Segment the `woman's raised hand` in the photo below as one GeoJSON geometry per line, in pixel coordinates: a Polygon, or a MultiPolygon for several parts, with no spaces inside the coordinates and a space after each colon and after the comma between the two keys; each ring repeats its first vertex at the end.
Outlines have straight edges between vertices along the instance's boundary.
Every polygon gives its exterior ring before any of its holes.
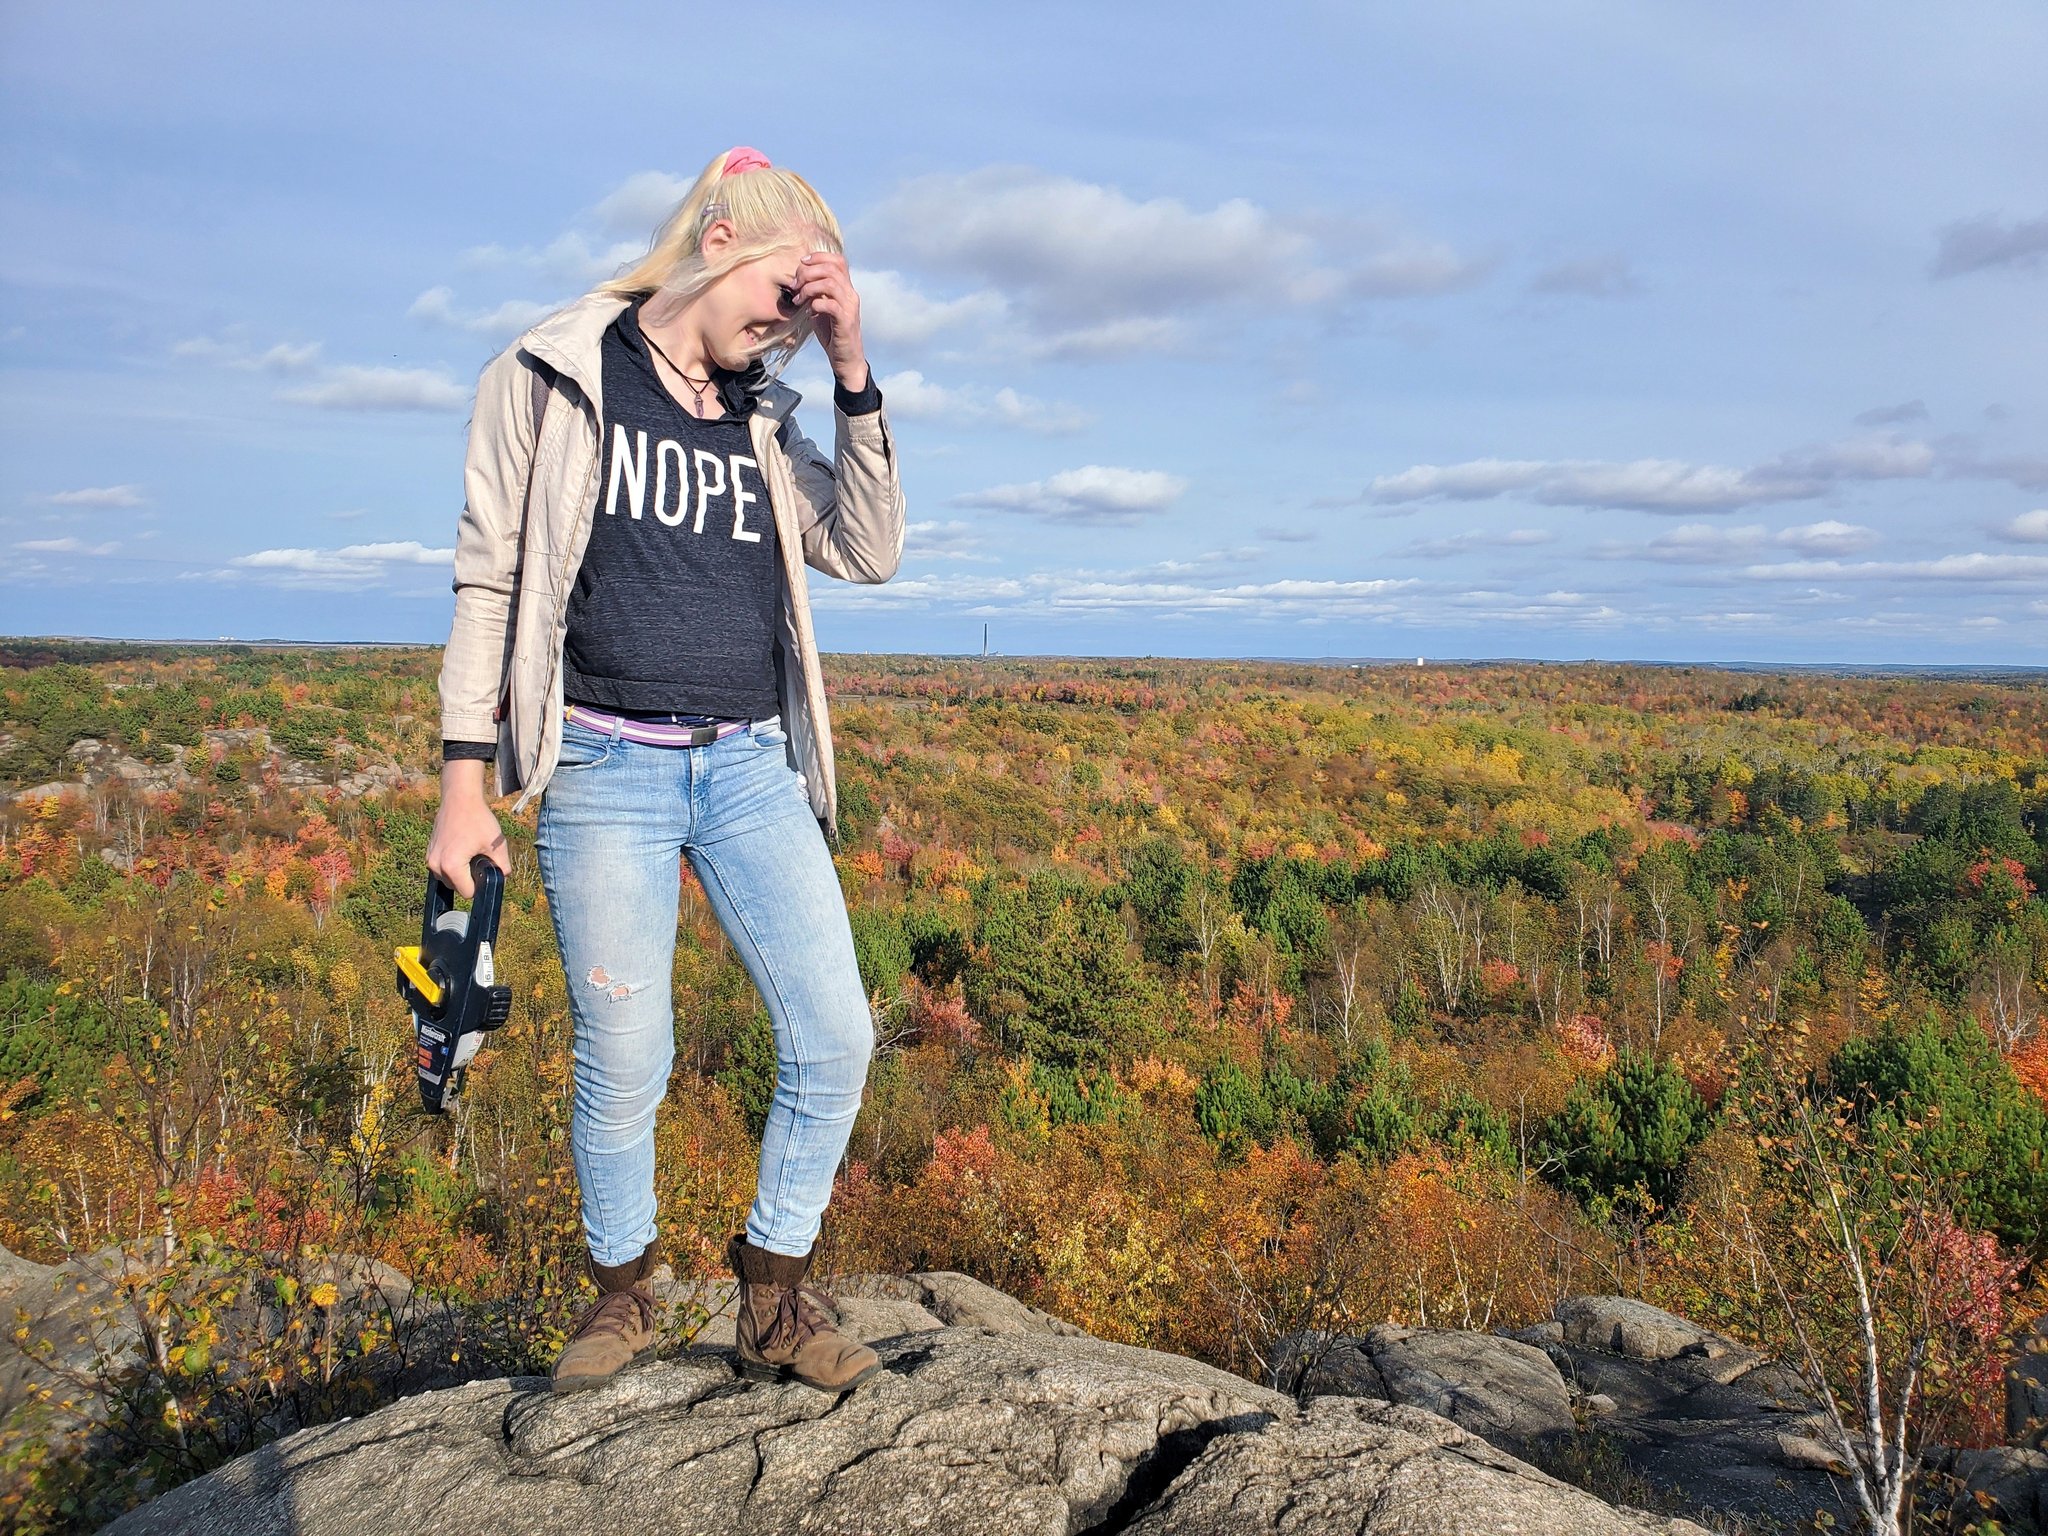
{"type": "Polygon", "coordinates": [[[837,380],[850,392],[860,391],[868,381],[868,367],[860,329],[859,302],[844,255],[828,252],[811,252],[800,258],[793,290],[795,299],[812,315],[817,335],[837,380]]]}
{"type": "Polygon", "coordinates": [[[509,876],[511,872],[507,842],[483,789],[484,764],[477,760],[457,760],[444,764],[442,796],[427,850],[427,864],[431,872],[464,899],[474,896],[474,883],[469,871],[471,859],[481,852],[509,876]]]}

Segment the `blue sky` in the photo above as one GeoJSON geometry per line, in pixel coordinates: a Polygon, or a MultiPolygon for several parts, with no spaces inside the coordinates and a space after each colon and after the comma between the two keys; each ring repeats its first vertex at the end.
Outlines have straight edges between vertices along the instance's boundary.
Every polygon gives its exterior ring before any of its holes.
{"type": "MultiPolygon", "coordinates": [[[[725,145],[748,142],[809,177],[846,223],[870,351],[901,444],[912,523],[902,572],[872,589],[812,576],[821,641],[829,650],[970,651],[1103,653],[2048,663],[2048,15],[2037,6],[1578,4],[939,7],[393,6],[7,6],[0,19],[0,629],[15,633],[443,641],[464,432],[476,372],[525,325],[634,256],[700,165],[725,145]]],[[[813,436],[830,434],[816,351],[791,365],[813,436]]]]}

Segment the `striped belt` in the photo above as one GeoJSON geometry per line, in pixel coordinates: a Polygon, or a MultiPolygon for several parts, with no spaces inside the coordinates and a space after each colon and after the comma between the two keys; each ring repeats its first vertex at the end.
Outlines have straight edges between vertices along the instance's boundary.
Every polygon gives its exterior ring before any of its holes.
{"type": "Polygon", "coordinates": [[[716,721],[700,716],[673,715],[665,719],[642,719],[614,714],[580,704],[568,704],[565,709],[565,719],[614,738],[650,745],[669,747],[693,747],[707,745],[749,727],[750,721],[716,721]],[[685,723],[691,721],[704,721],[698,724],[685,723]]]}

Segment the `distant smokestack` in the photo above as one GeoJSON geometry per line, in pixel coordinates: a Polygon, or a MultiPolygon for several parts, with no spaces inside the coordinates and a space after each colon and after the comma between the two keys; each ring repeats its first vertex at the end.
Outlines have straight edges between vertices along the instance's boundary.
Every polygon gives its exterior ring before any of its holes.
{"type": "Polygon", "coordinates": [[[989,625],[985,622],[982,646],[982,658],[986,659],[988,655],[989,631],[989,625]]]}

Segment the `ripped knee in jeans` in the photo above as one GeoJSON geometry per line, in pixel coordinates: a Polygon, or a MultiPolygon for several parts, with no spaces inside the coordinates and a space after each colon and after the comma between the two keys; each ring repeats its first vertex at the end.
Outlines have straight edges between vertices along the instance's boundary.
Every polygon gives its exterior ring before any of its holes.
{"type": "Polygon", "coordinates": [[[603,966],[592,966],[586,974],[586,984],[604,992],[610,1002],[624,1001],[643,989],[646,983],[634,984],[615,980],[603,966]]]}

